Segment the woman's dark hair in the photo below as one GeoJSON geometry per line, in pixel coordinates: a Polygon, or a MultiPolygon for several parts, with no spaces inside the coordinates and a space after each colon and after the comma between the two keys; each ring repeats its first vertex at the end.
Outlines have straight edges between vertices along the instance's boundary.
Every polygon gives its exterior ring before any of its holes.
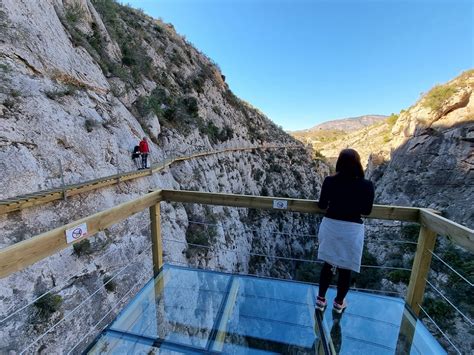
{"type": "Polygon", "coordinates": [[[345,176],[357,178],[364,178],[364,172],[360,161],[360,157],[356,150],[352,149],[345,149],[340,152],[336,165],[336,173],[338,173],[345,176]]]}

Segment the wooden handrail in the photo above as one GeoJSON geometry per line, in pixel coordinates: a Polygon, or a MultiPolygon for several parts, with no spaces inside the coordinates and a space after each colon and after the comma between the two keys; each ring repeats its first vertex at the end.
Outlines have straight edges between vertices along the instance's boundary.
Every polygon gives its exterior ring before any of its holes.
{"type": "MultiPolygon", "coordinates": [[[[261,209],[273,209],[273,200],[287,201],[287,208],[282,210],[295,212],[312,213],[324,213],[325,211],[317,207],[317,200],[298,199],[281,197],[269,197],[246,195],[190,191],[180,190],[162,190],[162,196],[163,200],[179,202],[197,203],[261,209]]],[[[419,218],[419,208],[396,206],[374,205],[373,209],[370,215],[365,217],[373,219],[396,220],[418,222],[419,218]]]]}
{"type": "Polygon", "coordinates": [[[66,225],[41,234],[31,238],[12,245],[6,248],[0,249],[0,278],[4,278],[12,273],[23,269],[39,261],[64,249],[70,245],[66,242],[65,231],[83,223],[87,223],[88,234],[73,243],[76,243],[90,237],[100,231],[129,217],[130,216],[154,205],[161,200],[161,191],[157,191],[134,200],[120,204],[114,207],[70,223],[66,225]]]}
{"type": "Polygon", "coordinates": [[[420,211],[420,224],[442,236],[445,236],[453,240],[457,244],[474,253],[474,231],[468,228],[426,209],[421,208],[420,211]]]}

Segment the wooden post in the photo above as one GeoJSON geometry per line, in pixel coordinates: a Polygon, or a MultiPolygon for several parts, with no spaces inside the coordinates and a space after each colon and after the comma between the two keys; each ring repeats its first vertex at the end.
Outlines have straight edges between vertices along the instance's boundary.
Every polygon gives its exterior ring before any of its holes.
{"type": "Polygon", "coordinates": [[[422,303],[427,279],[430,267],[432,256],[431,252],[434,248],[437,234],[421,224],[416,253],[414,260],[406,298],[406,302],[418,317],[420,310],[419,304],[422,303]]]}
{"type": "Polygon", "coordinates": [[[66,188],[64,180],[64,176],[63,172],[62,163],[60,159],[58,159],[60,172],[61,181],[63,196],[63,200],[66,201],[67,199],[66,188]]]}
{"type": "Polygon", "coordinates": [[[162,241],[161,236],[160,206],[159,201],[157,204],[153,205],[149,208],[150,213],[151,227],[152,254],[153,256],[153,270],[155,276],[158,274],[160,269],[163,264],[162,241]]]}

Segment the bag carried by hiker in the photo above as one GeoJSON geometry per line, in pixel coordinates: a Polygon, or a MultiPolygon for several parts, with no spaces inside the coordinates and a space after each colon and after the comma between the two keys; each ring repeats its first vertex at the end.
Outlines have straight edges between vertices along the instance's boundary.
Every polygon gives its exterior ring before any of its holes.
{"type": "Polygon", "coordinates": [[[140,150],[138,145],[134,147],[132,155],[132,159],[135,159],[140,157],[140,150]]]}

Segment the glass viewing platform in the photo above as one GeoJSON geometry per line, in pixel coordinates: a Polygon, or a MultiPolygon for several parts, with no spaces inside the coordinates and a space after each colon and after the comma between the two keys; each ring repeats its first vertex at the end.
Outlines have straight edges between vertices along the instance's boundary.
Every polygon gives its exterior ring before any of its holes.
{"type": "MultiPolygon", "coordinates": [[[[165,264],[158,275],[147,283],[143,288],[86,350],[88,354],[112,353],[119,354],[229,353],[234,354],[383,354],[446,354],[444,350],[421,322],[416,319],[406,307],[403,299],[350,290],[347,298],[349,306],[341,316],[332,312],[331,303],[323,314],[314,309],[317,286],[299,282],[230,274],[165,264]]],[[[331,289],[327,292],[329,302],[335,297],[335,290],[331,289]]]]}

